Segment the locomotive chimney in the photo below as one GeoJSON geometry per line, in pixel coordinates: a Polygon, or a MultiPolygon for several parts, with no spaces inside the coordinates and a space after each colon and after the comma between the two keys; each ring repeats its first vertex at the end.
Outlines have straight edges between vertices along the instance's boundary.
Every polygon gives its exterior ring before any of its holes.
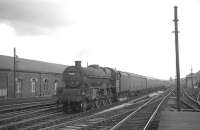
{"type": "Polygon", "coordinates": [[[77,67],[81,67],[81,61],[75,61],[75,66],[77,67]]]}

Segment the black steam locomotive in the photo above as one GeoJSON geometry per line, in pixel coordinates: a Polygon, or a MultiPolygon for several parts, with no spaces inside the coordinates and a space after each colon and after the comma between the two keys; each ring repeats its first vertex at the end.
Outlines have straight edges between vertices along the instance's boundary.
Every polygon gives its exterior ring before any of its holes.
{"type": "Polygon", "coordinates": [[[87,67],[82,67],[81,65],[81,61],[75,61],[75,66],[70,66],[65,69],[63,73],[63,80],[65,85],[63,88],[59,88],[57,91],[58,102],[63,104],[63,109],[68,112],[69,111],[73,110],[80,111],[86,111],[87,109],[96,108],[110,104],[111,104],[116,101],[119,94],[128,92],[133,91],[143,90],[149,88],[163,86],[164,82],[160,80],[149,78],[142,76],[125,72],[118,71],[114,69],[106,67],[101,67],[97,65],[91,65],[87,67]]]}

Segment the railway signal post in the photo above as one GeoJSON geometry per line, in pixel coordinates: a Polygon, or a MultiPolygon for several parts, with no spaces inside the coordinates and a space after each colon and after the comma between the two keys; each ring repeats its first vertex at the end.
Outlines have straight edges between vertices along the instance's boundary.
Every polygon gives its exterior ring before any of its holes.
{"type": "Polygon", "coordinates": [[[176,59],[176,77],[177,75],[176,80],[177,78],[176,82],[177,80],[177,108],[179,112],[180,110],[180,75],[179,60],[179,53],[178,38],[178,23],[177,12],[177,8],[179,7],[175,6],[174,7],[174,18],[173,22],[174,20],[175,29],[174,34],[175,32],[175,45],[176,59]]]}

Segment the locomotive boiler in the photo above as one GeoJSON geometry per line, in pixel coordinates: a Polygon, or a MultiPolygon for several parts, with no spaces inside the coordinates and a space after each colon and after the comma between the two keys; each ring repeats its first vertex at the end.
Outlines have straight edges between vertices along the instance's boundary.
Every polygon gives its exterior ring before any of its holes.
{"type": "Polygon", "coordinates": [[[75,61],[75,66],[70,66],[65,69],[63,73],[63,77],[64,87],[60,89],[57,93],[59,102],[63,104],[63,107],[64,111],[69,111],[73,110],[78,111],[85,111],[88,109],[93,108],[97,108],[104,105],[110,104],[115,101],[116,101],[116,97],[119,91],[119,74],[116,70],[106,67],[101,67],[97,65],[91,65],[87,67],[82,67],[81,65],[81,61],[75,61]]]}

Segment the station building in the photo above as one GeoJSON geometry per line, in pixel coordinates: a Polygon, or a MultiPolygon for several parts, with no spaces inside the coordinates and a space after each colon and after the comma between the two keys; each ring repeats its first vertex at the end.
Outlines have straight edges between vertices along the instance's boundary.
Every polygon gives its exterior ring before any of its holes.
{"type": "Polygon", "coordinates": [[[62,73],[67,66],[65,65],[56,64],[39,61],[20,58],[16,58],[15,67],[15,72],[14,69],[14,58],[12,57],[0,55],[0,98],[14,98],[29,97],[50,96],[55,95],[57,87],[61,87],[63,85],[62,78],[62,73]],[[15,73],[15,84],[17,85],[14,85],[14,71],[15,73]]]}

